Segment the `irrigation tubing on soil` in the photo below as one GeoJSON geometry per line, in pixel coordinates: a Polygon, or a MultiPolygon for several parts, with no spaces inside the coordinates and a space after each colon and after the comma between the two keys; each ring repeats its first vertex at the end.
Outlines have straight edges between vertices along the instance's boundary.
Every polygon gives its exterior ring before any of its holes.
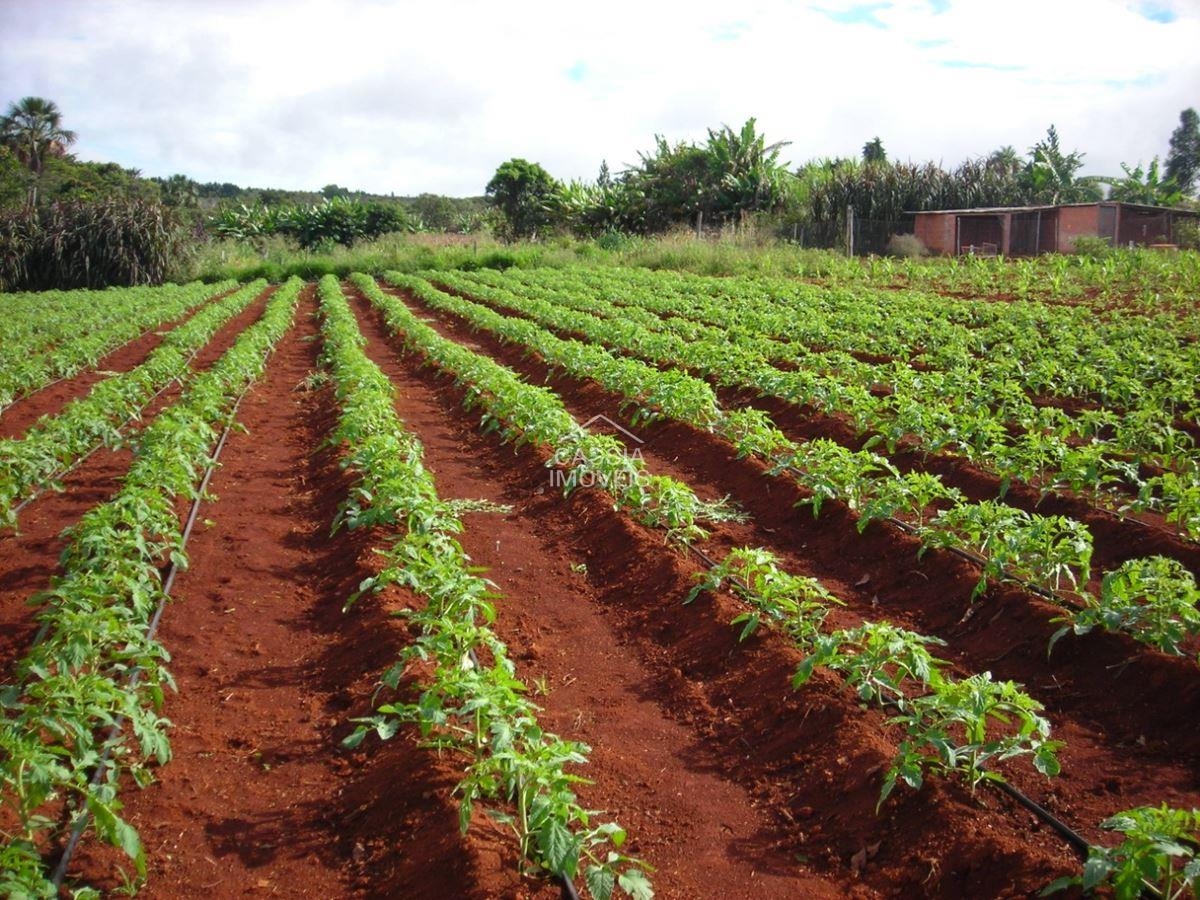
{"type": "MultiPolygon", "coordinates": [[[[95,454],[105,447],[103,440],[71,465],[52,476],[53,481],[59,481],[80,467],[95,454]]],[[[180,373],[148,400],[143,406],[118,427],[118,432],[124,429],[140,415],[140,413],[172,385],[183,378],[184,373],[180,373]]],[[[14,508],[13,512],[16,516],[25,508],[45,493],[44,487],[28,497],[14,508]]],[[[35,647],[45,638],[49,625],[44,622],[37,632],[32,643],[35,647]]],[[[188,361],[189,368],[199,351],[198,349],[188,361]]],[[[171,576],[173,578],[174,567],[172,567],[171,576]]]]}
{"type": "MultiPolygon", "coordinates": [[[[1047,825],[1061,838],[1065,841],[1079,857],[1086,860],[1091,845],[1083,836],[1020,790],[1006,781],[995,781],[988,779],[985,783],[1004,793],[1047,825]]],[[[711,569],[718,565],[714,559],[698,547],[688,544],[688,548],[711,569]]],[[[736,577],[729,579],[743,590],[749,592],[749,587],[736,577]]],[[[884,700],[885,705],[894,706],[899,709],[892,701],[884,700]]]]}
{"type": "Polygon", "coordinates": [[[561,895],[564,900],[581,900],[572,880],[565,875],[560,873],[557,877],[561,880],[561,895]]]}
{"type": "MultiPolygon", "coordinates": [[[[195,524],[204,495],[226,441],[234,426],[238,409],[251,385],[247,385],[239,395],[227,419],[226,424],[210,458],[206,470],[190,508],[183,532],[180,550],[185,549],[195,524]]],[[[90,812],[85,808],[78,817],[52,877],[52,882],[56,888],[61,888],[68,867],[91,818],[90,812]]],[[[152,639],[159,626],[169,594],[180,567],[173,560],[169,565],[163,587],[163,594],[148,625],[146,636],[152,639]]],[[[105,751],[96,766],[91,782],[93,787],[98,786],[111,754],[111,744],[123,726],[123,719],[118,719],[111,727],[105,751]]],[[[129,683],[131,687],[136,686],[142,672],[139,667],[132,672],[129,683]]]]}

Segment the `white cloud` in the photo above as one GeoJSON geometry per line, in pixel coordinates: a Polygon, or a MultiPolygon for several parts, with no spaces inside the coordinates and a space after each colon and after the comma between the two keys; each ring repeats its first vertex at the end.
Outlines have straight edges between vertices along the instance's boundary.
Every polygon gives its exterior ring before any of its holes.
{"type": "Polygon", "coordinates": [[[593,177],[603,158],[615,169],[652,147],[656,132],[672,140],[701,139],[706,128],[756,117],[770,140],[792,140],[784,156],[796,163],[817,155],[854,155],[877,134],[893,157],[953,163],[1009,143],[1023,153],[1054,121],[1067,148],[1085,150],[1090,172],[1119,172],[1119,164],[1162,155],[1181,108],[1200,105],[1200,12],[1190,0],[1145,3],[1114,0],[1011,0],[1001,5],[966,1],[894,0],[890,3],[789,2],[656,4],[617,0],[602,7],[553,3],[246,2],[67,0],[37,4],[0,0],[0,103],[33,93],[56,100],[81,138],[76,150],[82,158],[111,159],[159,176],[181,171],[201,180],[313,189],[330,182],[382,192],[479,194],[499,163],[512,155],[537,160],[561,178],[593,177]]]}

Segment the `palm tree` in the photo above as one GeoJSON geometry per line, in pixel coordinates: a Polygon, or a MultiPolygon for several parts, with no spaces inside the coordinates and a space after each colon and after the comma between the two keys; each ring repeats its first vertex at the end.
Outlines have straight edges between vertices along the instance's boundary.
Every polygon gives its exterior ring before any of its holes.
{"type": "Polygon", "coordinates": [[[1004,145],[991,153],[986,160],[986,165],[988,169],[1002,176],[1016,176],[1021,170],[1022,162],[1015,148],[1011,145],[1004,145]]]}
{"type": "Polygon", "coordinates": [[[35,175],[41,175],[44,160],[47,154],[60,154],[76,140],[76,134],[61,127],[62,119],[61,112],[55,103],[38,97],[26,97],[16,103],[11,104],[7,113],[0,121],[0,138],[35,175]]]}

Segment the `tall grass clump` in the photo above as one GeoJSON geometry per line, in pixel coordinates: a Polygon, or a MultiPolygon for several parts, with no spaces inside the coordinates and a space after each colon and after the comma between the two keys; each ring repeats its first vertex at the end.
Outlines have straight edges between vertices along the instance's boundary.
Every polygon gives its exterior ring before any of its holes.
{"type": "Polygon", "coordinates": [[[98,201],[57,203],[34,209],[27,208],[0,213],[0,290],[45,290],[161,284],[173,274],[190,253],[186,232],[172,210],[158,203],[140,200],[110,199],[98,201]]]}

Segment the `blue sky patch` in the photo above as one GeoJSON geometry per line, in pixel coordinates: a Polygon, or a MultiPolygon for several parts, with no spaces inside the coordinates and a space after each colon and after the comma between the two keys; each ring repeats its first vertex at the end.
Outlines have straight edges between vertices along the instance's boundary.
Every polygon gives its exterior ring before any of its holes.
{"type": "Polygon", "coordinates": [[[1020,71],[1026,68],[1025,66],[1012,64],[1000,64],[957,59],[944,61],[940,63],[944,68],[959,69],[976,69],[990,71],[1000,71],[1005,72],[1020,71]]]}
{"type": "Polygon", "coordinates": [[[1152,21],[1164,24],[1168,24],[1175,21],[1177,16],[1170,4],[1156,0],[1147,0],[1139,5],[1138,10],[1143,17],[1152,21]]]}
{"type": "Polygon", "coordinates": [[[715,41],[726,42],[738,40],[749,28],[748,23],[741,21],[736,21],[725,24],[719,27],[714,34],[715,41]]]}
{"type": "Polygon", "coordinates": [[[887,2],[869,3],[859,4],[843,9],[830,9],[816,6],[817,11],[825,15],[833,21],[842,24],[862,24],[881,29],[887,29],[886,23],[877,18],[876,13],[891,7],[893,3],[887,2]]]}

